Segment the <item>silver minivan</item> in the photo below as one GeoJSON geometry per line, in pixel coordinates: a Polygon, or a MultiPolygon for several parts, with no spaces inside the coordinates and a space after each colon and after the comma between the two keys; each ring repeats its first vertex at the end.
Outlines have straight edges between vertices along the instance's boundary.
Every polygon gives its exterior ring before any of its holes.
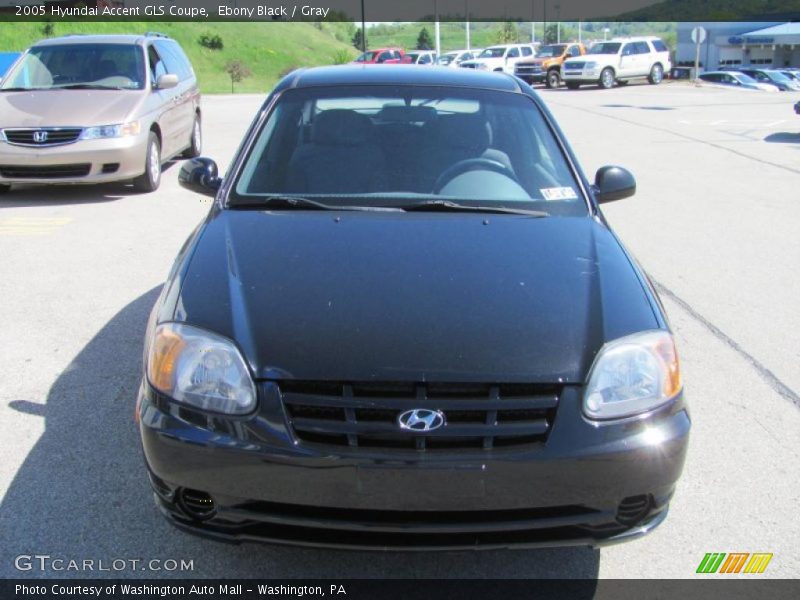
{"type": "Polygon", "coordinates": [[[40,41],[27,50],[9,70],[0,82],[0,193],[7,192],[13,184],[82,184],[131,180],[136,191],[149,192],[158,188],[161,177],[161,164],[176,156],[194,157],[200,154],[202,144],[200,94],[192,66],[178,43],[164,35],[149,33],[142,35],[74,35],[40,41]]]}

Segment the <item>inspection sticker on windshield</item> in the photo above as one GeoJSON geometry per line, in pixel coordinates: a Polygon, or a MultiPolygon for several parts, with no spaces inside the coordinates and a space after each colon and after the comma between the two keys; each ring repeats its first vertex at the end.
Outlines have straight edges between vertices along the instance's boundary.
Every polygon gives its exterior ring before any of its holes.
{"type": "Polygon", "coordinates": [[[579,198],[572,187],[554,187],[552,188],[541,188],[540,191],[544,199],[548,201],[565,200],[574,199],[579,198]]]}

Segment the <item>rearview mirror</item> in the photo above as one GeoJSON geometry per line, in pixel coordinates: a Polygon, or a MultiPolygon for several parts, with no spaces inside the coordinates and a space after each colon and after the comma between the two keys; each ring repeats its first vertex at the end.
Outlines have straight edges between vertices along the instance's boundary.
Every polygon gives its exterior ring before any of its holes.
{"type": "Polygon", "coordinates": [[[157,78],[155,87],[160,90],[164,90],[176,87],[179,83],[178,76],[174,74],[162,74],[157,78]]]}
{"type": "Polygon", "coordinates": [[[632,174],[627,170],[621,167],[615,166],[606,166],[599,168],[596,174],[594,188],[595,197],[598,203],[605,203],[629,197],[635,194],[636,190],[636,183],[632,174]]]}
{"type": "Polygon", "coordinates": [[[218,175],[218,168],[216,163],[211,158],[199,157],[190,160],[184,163],[181,168],[178,179],[180,185],[186,189],[198,193],[209,196],[215,196],[222,183],[222,179],[218,175]]]}

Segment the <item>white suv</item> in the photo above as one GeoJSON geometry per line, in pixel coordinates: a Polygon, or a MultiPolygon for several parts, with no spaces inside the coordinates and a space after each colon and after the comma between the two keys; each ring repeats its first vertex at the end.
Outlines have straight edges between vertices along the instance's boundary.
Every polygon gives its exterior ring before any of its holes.
{"type": "Polygon", "coordinates": [[[463,68],[470,68],[489,71],[503,71],[510,74],[514,73],[516,63],[524,58],[532,58],[535,52],[533,45],[527,44],[509,44],[488,47],[481,52],[475,59],[463,61],[460,65],[463,68]]]}
{"type": "Polygon", "coordinates": [[[626,84],[630,79],[645,78],[653,85],[662,82],[664,72],[671,69],[669,50],[661,39],[654,37],[631,38],[616,39],[596,43],[588,51],[586,55],[566,60],[562,66],[562,78],[569,89],[577,89],[582,84],[596,84],[602,88],[612,88],[615,83],[626,84]]]}

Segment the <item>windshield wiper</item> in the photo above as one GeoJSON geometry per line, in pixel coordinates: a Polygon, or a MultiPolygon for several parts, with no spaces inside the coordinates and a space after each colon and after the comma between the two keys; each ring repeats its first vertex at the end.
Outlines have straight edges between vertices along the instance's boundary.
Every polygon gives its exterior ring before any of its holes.
{"type": "Polygon", "coordinates": [[[9,87],[7,88],[0,88],[0,91],[5,92],[31,91],[36,91],[45,90],[51,88],[33,87],[9,87]]]}
{"type": "Polygon", "coordinates": [[[460,204],[452,201],[442,200],[429,200],[413,204],[403,206],[402,208],[407,211],[428,211],[435,212],[439,211],[443,212],[447,211],[460,212],[479,212],[522,215],[534,217],[550,217],[549,213],[543,211],[533,210],[519,209],[497,206],[487,206],[483,205],[475,206],[460,204]]]}
{"type": "Polygon", "coordinates": [[[273,195],[261,198],[257,201],[251,202],[238,203],[231,207],[262,208],[279,208],[277,209],[348,211],[383,211],[398,212],[403,210],[402,208],[371,206],[331,205],[299,196],[289,196],[273,195]]]}
{"type": "Polygon", "coordinates": [[[87,90],[114,90],[133,89],[119,86],[111,86],[84,83],[80,84],[70,84],[55,86],[51,89],[57,89],[80,90],[86,89],[87,90]]]}

